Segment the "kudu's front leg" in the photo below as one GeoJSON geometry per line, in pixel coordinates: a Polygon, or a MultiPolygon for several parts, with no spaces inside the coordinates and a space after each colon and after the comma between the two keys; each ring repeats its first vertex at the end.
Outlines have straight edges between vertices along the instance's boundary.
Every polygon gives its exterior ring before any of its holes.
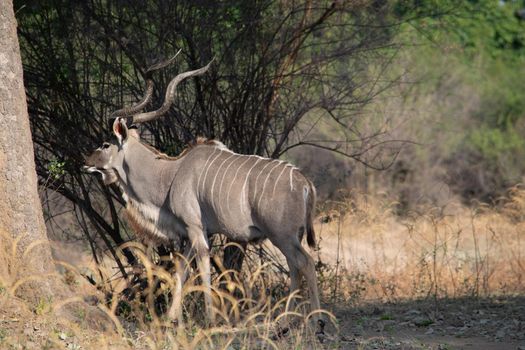
{"type": "Polygon", "coordinates": [[[201,278],[204,289],[204,294],[205,306],[210,326],[215,323],[215,314],[213,308],[213,302],[211,284],[211,272],[210,263],[209,244],[202,228],[195,227],[188,230],[188,234],[191,245],[196,255],[197,265],[201,278]]]}
{"type": "Polygon", "coordinates": [[[168,312],[168,318],[172,321],[177,320],[180,327],[183,323],[182,310],[183,297],[182,299],[183,286],[188,276],[189,272],[191,268],[190,263],[193,253],[192,245],[187,242],[182,254],[177,254],[173,257],[175,268],[175,276],[174,276],[176,284],[175,289],[172,294],[173,298],[172,303],[168,312]]]}

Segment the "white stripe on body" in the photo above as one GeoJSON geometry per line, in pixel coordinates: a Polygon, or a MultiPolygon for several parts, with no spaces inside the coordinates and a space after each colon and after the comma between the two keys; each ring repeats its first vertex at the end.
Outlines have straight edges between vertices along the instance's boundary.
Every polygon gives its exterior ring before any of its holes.
{"type": "Polygon", "coordinates": [[[293,166],[289,165],[291,167],[290,172],[290,190],[293,191],[294,191],[293,180],[293,170],[295,170],[295,168],[293,166]]]}
{"type": "MultiPolygon", "coordinates": [[[[235,154],[232,153],[232,154],[228,157],[222,162],[217,170],[212,184],[210,198],[210,204],[214,204],[213,200],[213,196],[214,188],[217,177],[218,173],[219,175],[220,170],[226,161],[234,156],[235,154]]],[[[220,191],[219,193],[219,197],[218,201],[220,206],[220,191]]]]}
{"type": "Polygon", "coordinates": [[[199,176],[199,178],[197,186],[197,191],[199,187],[200,188],[201,179],[209,162],[209,161],[211,158],[215,153],[217,149],[218,148],[214,148],[213,152],[209,155],[201,172],[199,176]]]}
{"type": "Polygon", "coordinates": [[[219,154],[211,161],[206,170],[202,184],[202,189],[201,193],[203,193],[209,169],[210,169],[212,165],[218,157],[220,157],[222,150],[219,150],[219,154]]]}
{"type": "Polygon", "coordinates": [[[264,194],[265,187],[270,177],[272,172],[280,165],[285,161],[279,160],[273,160],[277,162],[277,164],[269,171],[265,180],[262,187],[261,194],[257,203],[257,204],[256,208],[259,209],[260,207],[260,203],[264,194]]]}
{"type": "MultiPolygon", "coordinates": [[[[227,166],[222,176],[221,181],[219,188],[219,193],[222,193],[222,189],[224,181],[224,180],[229,169],[238,159],[242,159],[242,157],[237,154],[234,154],[238,157],[235,157],[231,163],[227,166]]],[[[222,216],[222,204],[219,199],[219,216],[222,216]]],[[[225,199],[228,200],[228,198],[225,199]]]]}
{"type": "Polygon", "coordinates": [[[254,167],[258,164],[261,159],[265,159],[261,157],[259,157],[254,164],[250,169],[247,174],[241,191],[240,198],[241,212],[244,213],[245,213],[245,207],[242,205],[245,198],[248,198],[248,195],[245,194],[245,190],[250,174],[254,167]]]}
{"type": "MultiPolygon", "coordinates": [[[[257,185],[259,177],[264,171],[273,161],[271,159],[261,170],[257,176],[255,180],[254,195],[254,199],[256,198],[257,194],[257,185]]],[[[264,158],[265,160],[269,160],[270,159],[264,158]]]]}
{"type": "MultiPolygon", "coordinates": [[[[276,187],[279,180],[281,176],[284,172],[288,165],[289,164],[285,164],[283,167],[282,171],[281,171],[276,180],[274,184],[273,190],[272,193],[272,197],[274,196],[276,187]]],[[[282,164],[285,162],[281,163],[282,164]]]]}
{"type": "Polygon", "coordinates": [[[236,171],[233,179],[230,185],[227,196],[227,202],[228,212],[229,214],[231,210],[230,207],[230,199],[229,201],[230,193],[232,188],[239,171],[245,163],[247,163],[251,158],[248,156],[247,156],[245,161],[239,166],[236,171]]]}

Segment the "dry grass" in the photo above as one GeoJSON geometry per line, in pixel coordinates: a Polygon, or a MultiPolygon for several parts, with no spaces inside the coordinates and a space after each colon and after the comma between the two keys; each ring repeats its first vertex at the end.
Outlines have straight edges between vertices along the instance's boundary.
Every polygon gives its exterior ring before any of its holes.
{"type": "Polygon", "coordinates": [[[10,234],[0,231],[0,257],[3,268],[0,272],[0,349],[81,349],[79,344],[83,344],[84,348],[101,349],[118,349],[121,345],[126,344],[126,340],[118,337],[105,326],[109,320],[95,309],[86,304],[80,295],[71,294],[68,298],[55,300],[47,297],[42,297],[35,303],[30,303],[17,296],[19,287],[31,281],[54,278],[68,278],[57,273],[48,275],[28,276],[16,279],[23,266],[20,262],[31,252],[35,245],[42,242],[34,242],[21,252],[19,246],[20,237],[13,239],[10,234]]]}
{"type": "Polygon", "coordinates": [[[318,226],[318,232],[322,231],[321,249],[319,253],[320,261],[336,268],[329,268],[321,274],[325,300],[361,301],[370,299],[388,301],[418,298],[472,297],[519,294],[524,292],[525,258],[524,230],[525,226],[525,190],[517,187],[510,190],[507,197],[501,199],[493,206],[475,203],[469,208],[453,201],[442,207],[423,210],[419,213],[412,212],[402,219],[393,214],[396,204],[385,197],[369,197],[353,192],[344,203],[330,203],[331,209],[328,214],[329,223],[318,226]],[[332,283],[335,278],[339,283],[332,283]]]}
{"type": "MultiPolygon", "coordinates": [[[[77,267],[64,263],[63,281],[74,290],[72,298],[65,300],[43,300],[37,306],[29,306],[14,296],[13,289],[18,284],[2,275],[0,281],[0,348],[42,348],[56,349],[253,349],[324,348],[315,335],[307,305],[303,298],[294,303],[288,297],[288,277],[280,271],[283,259],[271,248],[252,248],[240,273],[229,272],[215,275],[213,295],[219,322],[212,327],[207,327],[204,317],[202,289],[195,275],[183,287],[183,322],[174,326],[162,313],[176,283],[152,250],[138,244],[128,244],[142,262],[143,269],[130,270],[140,282],[135,298],[124,298],[122,292],[130,285],[116,271],[109,260],[105,264],[77,267]],[[86,274],[97,281],[97,289],[85,282],[86,274]],[[62,311],[69,305],[76,305],[66,317],[62,311]],[[275,337],[286,330],[286,337],[275,337]]],[[[517,187],[493,206],[476,204],[469,208],[454,202],[440,208],[432,208],[400,218],[394,214],[396,205],[385,196],[370,197],[355,193],[349,194],[347,201],[327,204],[317,228],[321,249],[314,254],[318,260],[318,273],[323,301],[327,304],[344,302],[356,304],[370,300],[393,301],[427,297],[437,303],[444,297],[474,297],[521,294],[524,290],[525,248],[522,241],[525,222],[525,191],[517,187]]],[[[12,256],[14,242],[5,237],[3,246],[8,264],[12,269],[19,257],[12,256]]],[[[218,258],[222,250],[215,250],[218,258]]]]}
{"type": "MultiPolygon", "coordinates": [[[[64,269],[63,280],[74,292],[70,298],[63,300],[42,300],[36,305],[29,305],[14,296],[14,290],[20,281],[9,282],[3,278],[0,285],[0,348],[95,349],[243,349],[262,348],[267,349],[304,348],[306,343],[311,350],[322,347],[314,333],[316,329],[306,303],[298,296],[289,297],[281,276],[269,263],[258,264],[259,259],[248,259],[246,268],[239,273],[227,271],[215,276],[212,294],[215,300],[217,323],[209,327],[204,316],[203,293],[208,292],[201,287],[198,276],[192,276],[182,288],[184,320],[176,325],[167,319],[164,312],[171,297],[169,291],[174,289],[176,282],[172,275],[164,269],[158,256],[146,246],[136,243],[129,243],[125,246],[133,251],[140,260],[142,268],[129,268],[130,275],[134,275],[135,298],[126,298],[123,293],[130,285],[129,281],[122,278],[109,261],[99,265],[90,265],[79,268],[64,262],[57,262],[64,269]],[[98,282],[95,289],[86,282],[85,275],[98,282]]],[[[19,257],[8,255],[10,266],[15,266],[19,257]]],[[[4,247],[16,247],[16,241],[9,241],[6,237],[4,247]]],[[[330,320],[331,314],[325,317],[330,320]]]]}
{"type": "Polygon", "coordinates": [[[311,321],[313,314],[307,312],[307,305],[296,295],[292,298],[287,296],[287,291],[283,286],[282,276],[268,263],[259,264],[254,260],[248,260],[244,269],[239,273],[232,271],[225,271],[214,276],[212,295],[216,309],[216,324],[210,327],[206,323],[203,302],[203,294],[207,292],[200,285],[198,276],[194,275],[185,283],[182,290],[183,310],[184,319],[175,325],[165,316],[164,312],[171,298],[169,291],[174,289],[176,282],[160,264],[160,258],[140,244],[128,244],[144,267],[142,271],[135,270],[135,277],[143,281],[137,285],[145,286],[132,301],[124,301],[119,297],[127,285],[123,279],[112,280],[102,271],[106,285],[101,284],[103,289],[114,291],[113,299],[107,303],[107,307],[100,306],[113,321],[118,332],[130,339],[133,348],[162,349],[240,349],[263,348],[267,349],[302,348],[306,343],[312,350],[321,346],[316,339],[311,321]],[[286,337],[276,337],[283,332],[287,332],[286,337]]]}

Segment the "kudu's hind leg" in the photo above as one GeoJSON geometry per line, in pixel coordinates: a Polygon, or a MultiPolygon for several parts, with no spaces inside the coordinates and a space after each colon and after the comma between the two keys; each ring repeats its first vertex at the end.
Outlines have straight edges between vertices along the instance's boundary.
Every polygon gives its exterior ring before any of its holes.
{"type": "Polygon", "coordinates": [[[301,275],[299,270],[288,262],[289,267],[290,271],[290,276],[291,282],[290,289],[290,293],[292,293],[300,289],[301,285],[301,275]]]}
{"type": "MultiPolygon", "coordinates": [[[[302,246],[298,240],[284,247],[280,246],[277,246],[285,256],[289,265],[291,278],[291,292],[292,292],[300,287],[301,275],[305,277],[309,289],[311,310],[316,311],[320,309],[320,305],[314,261],[302,246]]],[[[316,322],[322,319],[319,314],[316,314],[312,317],[316,322]]]]}
{"type": "MultiPolygon", "coordinates": [[[[300,289],[301,285],[301,274],[298,268],[288,259],[287,258],[288,267],[289,265],[290,281],[290,297],[295,292],[300,289]]],[[[291,307],[289,311],[296,311],[294,310],[297,304],[294,297],[294,299],[291,303],[291,307]]]]}
{"type": "Polygon", "coordinates": [[[313,258],[307,253],[303,247],[299,244],[296,248],[299,253],[299,259],[298,257],[299,264],[298,268],[301,273],[306,279],[310,295],[311,309],[315,311],[320,309],[320,305],[316,274],[315,269],[315,264],[313,258]]]}

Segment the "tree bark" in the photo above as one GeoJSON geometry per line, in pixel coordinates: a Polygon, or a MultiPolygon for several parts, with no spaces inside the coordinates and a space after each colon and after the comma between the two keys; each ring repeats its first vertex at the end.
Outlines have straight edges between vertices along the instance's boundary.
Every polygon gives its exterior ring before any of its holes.
{"type": "Polygon", "coordinates": [[[10,0],[1,0],[0,5],[0,286],[17,296],[31,303],[36,303],[43,299],[51,299],[55,293],[58,280],[46,232],[41,205],[37,189],[37,177],[35,167],[33,146],[30,129],[23,79],[23,74],[17,32],[17,23],[14,16],[13,5],[10,0]]]}

